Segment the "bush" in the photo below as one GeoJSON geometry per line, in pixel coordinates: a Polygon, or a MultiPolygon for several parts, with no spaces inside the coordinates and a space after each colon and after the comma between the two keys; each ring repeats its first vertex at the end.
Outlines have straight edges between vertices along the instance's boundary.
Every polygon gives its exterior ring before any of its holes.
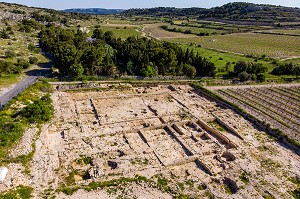
{"type": "Polygon", "coordinates": [[[9,50],[5,51],[5,57],[8,58],[12,58],[16,57],[16,53],[12,50],[9,50]]]}
{"type": "Polygon", "coordinates": [[[16,65],[18,67],[23,68],[21,69],[25,69],[29,68],[30,64],[29,62],[23,59],[18,59],[18,61],[16,65]]]}
{"type": "MultiPolygon", "coordinates": [[[[7,118],[3,116],[0,116],[0,146],[5,148],[9,148],[10,147],[18,140],[22,137],[23,133],[23,127],[19,122],[15,122],[13,119],[7,118]]],[[[1,149],[0,151],[2,151],[1,149]]]]}
{"type": "Polygon", "coordinates": [[[37,64],[38,62],[38,58],[34,57],[31,56],[29,59],[29,63],[32,64],[37,64]]]}
{"type": "Polygon", "coordinates": [[[266,80],[266,76],[265,73],[259,73],[257,76],[257,80],[261,81],[259,82],[264,82],[266,80]]]}
{"type": "Polygon", "coordinates": [[[4,31],[0,32],[0,37],[3,39],[10,39],[10,37],[7,31],[6,30],[2,30],[4,31]]]}
{"type": "Polygon", "coordinates": [[[242,83],[243,82],[249,80],[251,77],[251,75],[250,75],[246,72],[245,71],[240,73],[239,72],[238,77],[242,83]]]}
{"type": "Polygon", "coordinates": [[[0,60],[0,78],[2,73],[6,73],[10,74],[13,73],[14,66],[12,62],[4,61],[5,60],[0,60]]]}
{"type": "Polygon", "coordinates": [[[49,121],[52,118],[54,110],[52,103],[52,101],[49,94],[46,94],[45,96],[24,108],[21,112],[21,115],[25,118],[26,118],[28,122],[33,123],[37,122],[38,123],[49,121]]]}

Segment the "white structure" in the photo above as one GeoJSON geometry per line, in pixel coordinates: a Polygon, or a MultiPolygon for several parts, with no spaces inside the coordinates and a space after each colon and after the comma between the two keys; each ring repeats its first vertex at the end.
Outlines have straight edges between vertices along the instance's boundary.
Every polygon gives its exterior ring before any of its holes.
{"type": "Polygon", "coordinates": [[[0,167],[0,182],[3,182],[8,172],[8,169],[5,167],[0,167]]]}

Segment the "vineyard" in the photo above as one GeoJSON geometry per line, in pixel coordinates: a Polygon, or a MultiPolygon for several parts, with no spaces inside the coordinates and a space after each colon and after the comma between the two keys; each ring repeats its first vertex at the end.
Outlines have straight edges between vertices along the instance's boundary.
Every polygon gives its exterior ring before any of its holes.
{"type": "Polygon", "coordinates": [[[300,46],[300,37],[296,36],[274,35],[263,34],[247,33],[240,33],[242,34],[219,35],[203,37],[181,38],[177,38],[167,39],[170,41],[187,44],[194,43],[203,47],[227,52],[231,52],[241,54],[260,57],[261,55],[265,55],[268,57],[282,59],[294,57],[299,57],[300,51],[299,44],[300,46]]]}
{"type": "Polygon", "coordinates": [[[218,87],[216,88],[212,88],[215,92],[223,97],[229,101],[232,102],[259,119],[269,124],[274,128],[278,128],[295,140],[300,141],[300,135],[299,137],[300,129],[300,85],[292,85],[290,86],[284,85],[280,86],[250,86],[238,87],[234,86],[222,88],[218,87]]]}

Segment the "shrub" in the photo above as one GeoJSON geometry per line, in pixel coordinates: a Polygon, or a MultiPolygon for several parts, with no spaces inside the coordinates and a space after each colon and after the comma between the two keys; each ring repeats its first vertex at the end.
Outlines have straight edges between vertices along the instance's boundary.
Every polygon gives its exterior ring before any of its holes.
{"type": "Polygon", "coordinates": [[[259,82],[264,82],[266,80],[266,76],[265,73],[259,73],[257,76],[257,80],[261,81],[259,82]]]}
{"type": "Polygon", "coordinates": [[[10,39],[10,37],[7,31],[6,30],[2,30],[4,31],[0,32],[0,37],[3,39],[10,39]]]}
{"type": "Polygon", "coordinates": [[[18,140],[22,137],[23,133],[23,127],[20,123],[16,122],[12,119],[4,117],[5,116],[0,116],[0,146],[6,148],[6,147],[10,147],[18,140]]]}
{"type": "Polygon", "coordinates": [[[52,118],[54,110],[52,103],[52,101],[49,94],[44,95],[41,99],[34,101],[34,102],[23,109],[22,108],[21,115],[25,118],[26,118],[28,122],[33,123],[37,122],[38,123],[49,121],[52,118]]]}
{"type": "Polygon", "coordinates": [[[31,56],[29,59],[29,63],[32,64],[37,64],[38,62],[38,58],[34,57],[31,56]]]}
{"type": "Polygon", "coordinates": [[[18,61],[16,65],[17,66],[18,66],[23,69],[25,69],[29,68],[30,64],[29,62],[23,59],[18,59],[18,61]]]}
{"type": "Polygon", "coordinates": [[[238,77],[242,83],[243,82],[249,80],[251,77],[251,75],[250,75],[246,72],[245,71],[240,73],[239,72],[238,77]]]}
{"type": "Polygon", "coordinates": [[[7,58],[11,58],[16,57],[16,53],[12,50],[9,50],[5,51],[5,57],[7,58]]]}

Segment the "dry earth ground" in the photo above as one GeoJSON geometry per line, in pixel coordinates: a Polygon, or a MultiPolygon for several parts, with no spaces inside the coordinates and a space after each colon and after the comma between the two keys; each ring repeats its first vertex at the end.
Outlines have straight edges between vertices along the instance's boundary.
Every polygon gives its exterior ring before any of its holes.
{"type": "MultiPolygon", "coordinates": [[[[55,117],[48,123],[43,126],[41,133],[36,142],[36,151],[31,161],[30,174],[24,174],[22,164],[13,164],[7,165],[10,172],[4,183],[0,185],[0,192],[21,184],[34,187],[34,198],[55,196],[59,198],[115,198],[119,197],[140,198],[170,198],[184,194],[197,198],[205,198],[213,195],[219,198],[261,198],[271,196],[278,198],[292,198],[288,191],[295,190],[296,186],[287,179],[300,176],[300,157],[281,144],[276,142],[265,133],[256,129],[253,125],[231,110],[223,107],[199,94],[191,87],[187,85],[161,85],[143,86],[98,84],[93,86],[99,90],[79,90],[73,85],[57,85],[52,96],[55,109],[55,117]],[[65,184],[70,187],[74,186],[85,187],[91,182],[103,182],[127,177],[132,178],[137,175],[145,176],[148,181],[125,183],[119,184],[115,187],[103,187],[90,192],[80,189],[71,196],[54,192],[65,184]],[[66,181],[73,182],[68,185],[66,181]]],[[[28,153],[29,148],[21,141],[20,145],[11,153],[28,153]]],[[[31,140],[36,131],[35,127],[25,133],[24,140],[31,140]]]]}

